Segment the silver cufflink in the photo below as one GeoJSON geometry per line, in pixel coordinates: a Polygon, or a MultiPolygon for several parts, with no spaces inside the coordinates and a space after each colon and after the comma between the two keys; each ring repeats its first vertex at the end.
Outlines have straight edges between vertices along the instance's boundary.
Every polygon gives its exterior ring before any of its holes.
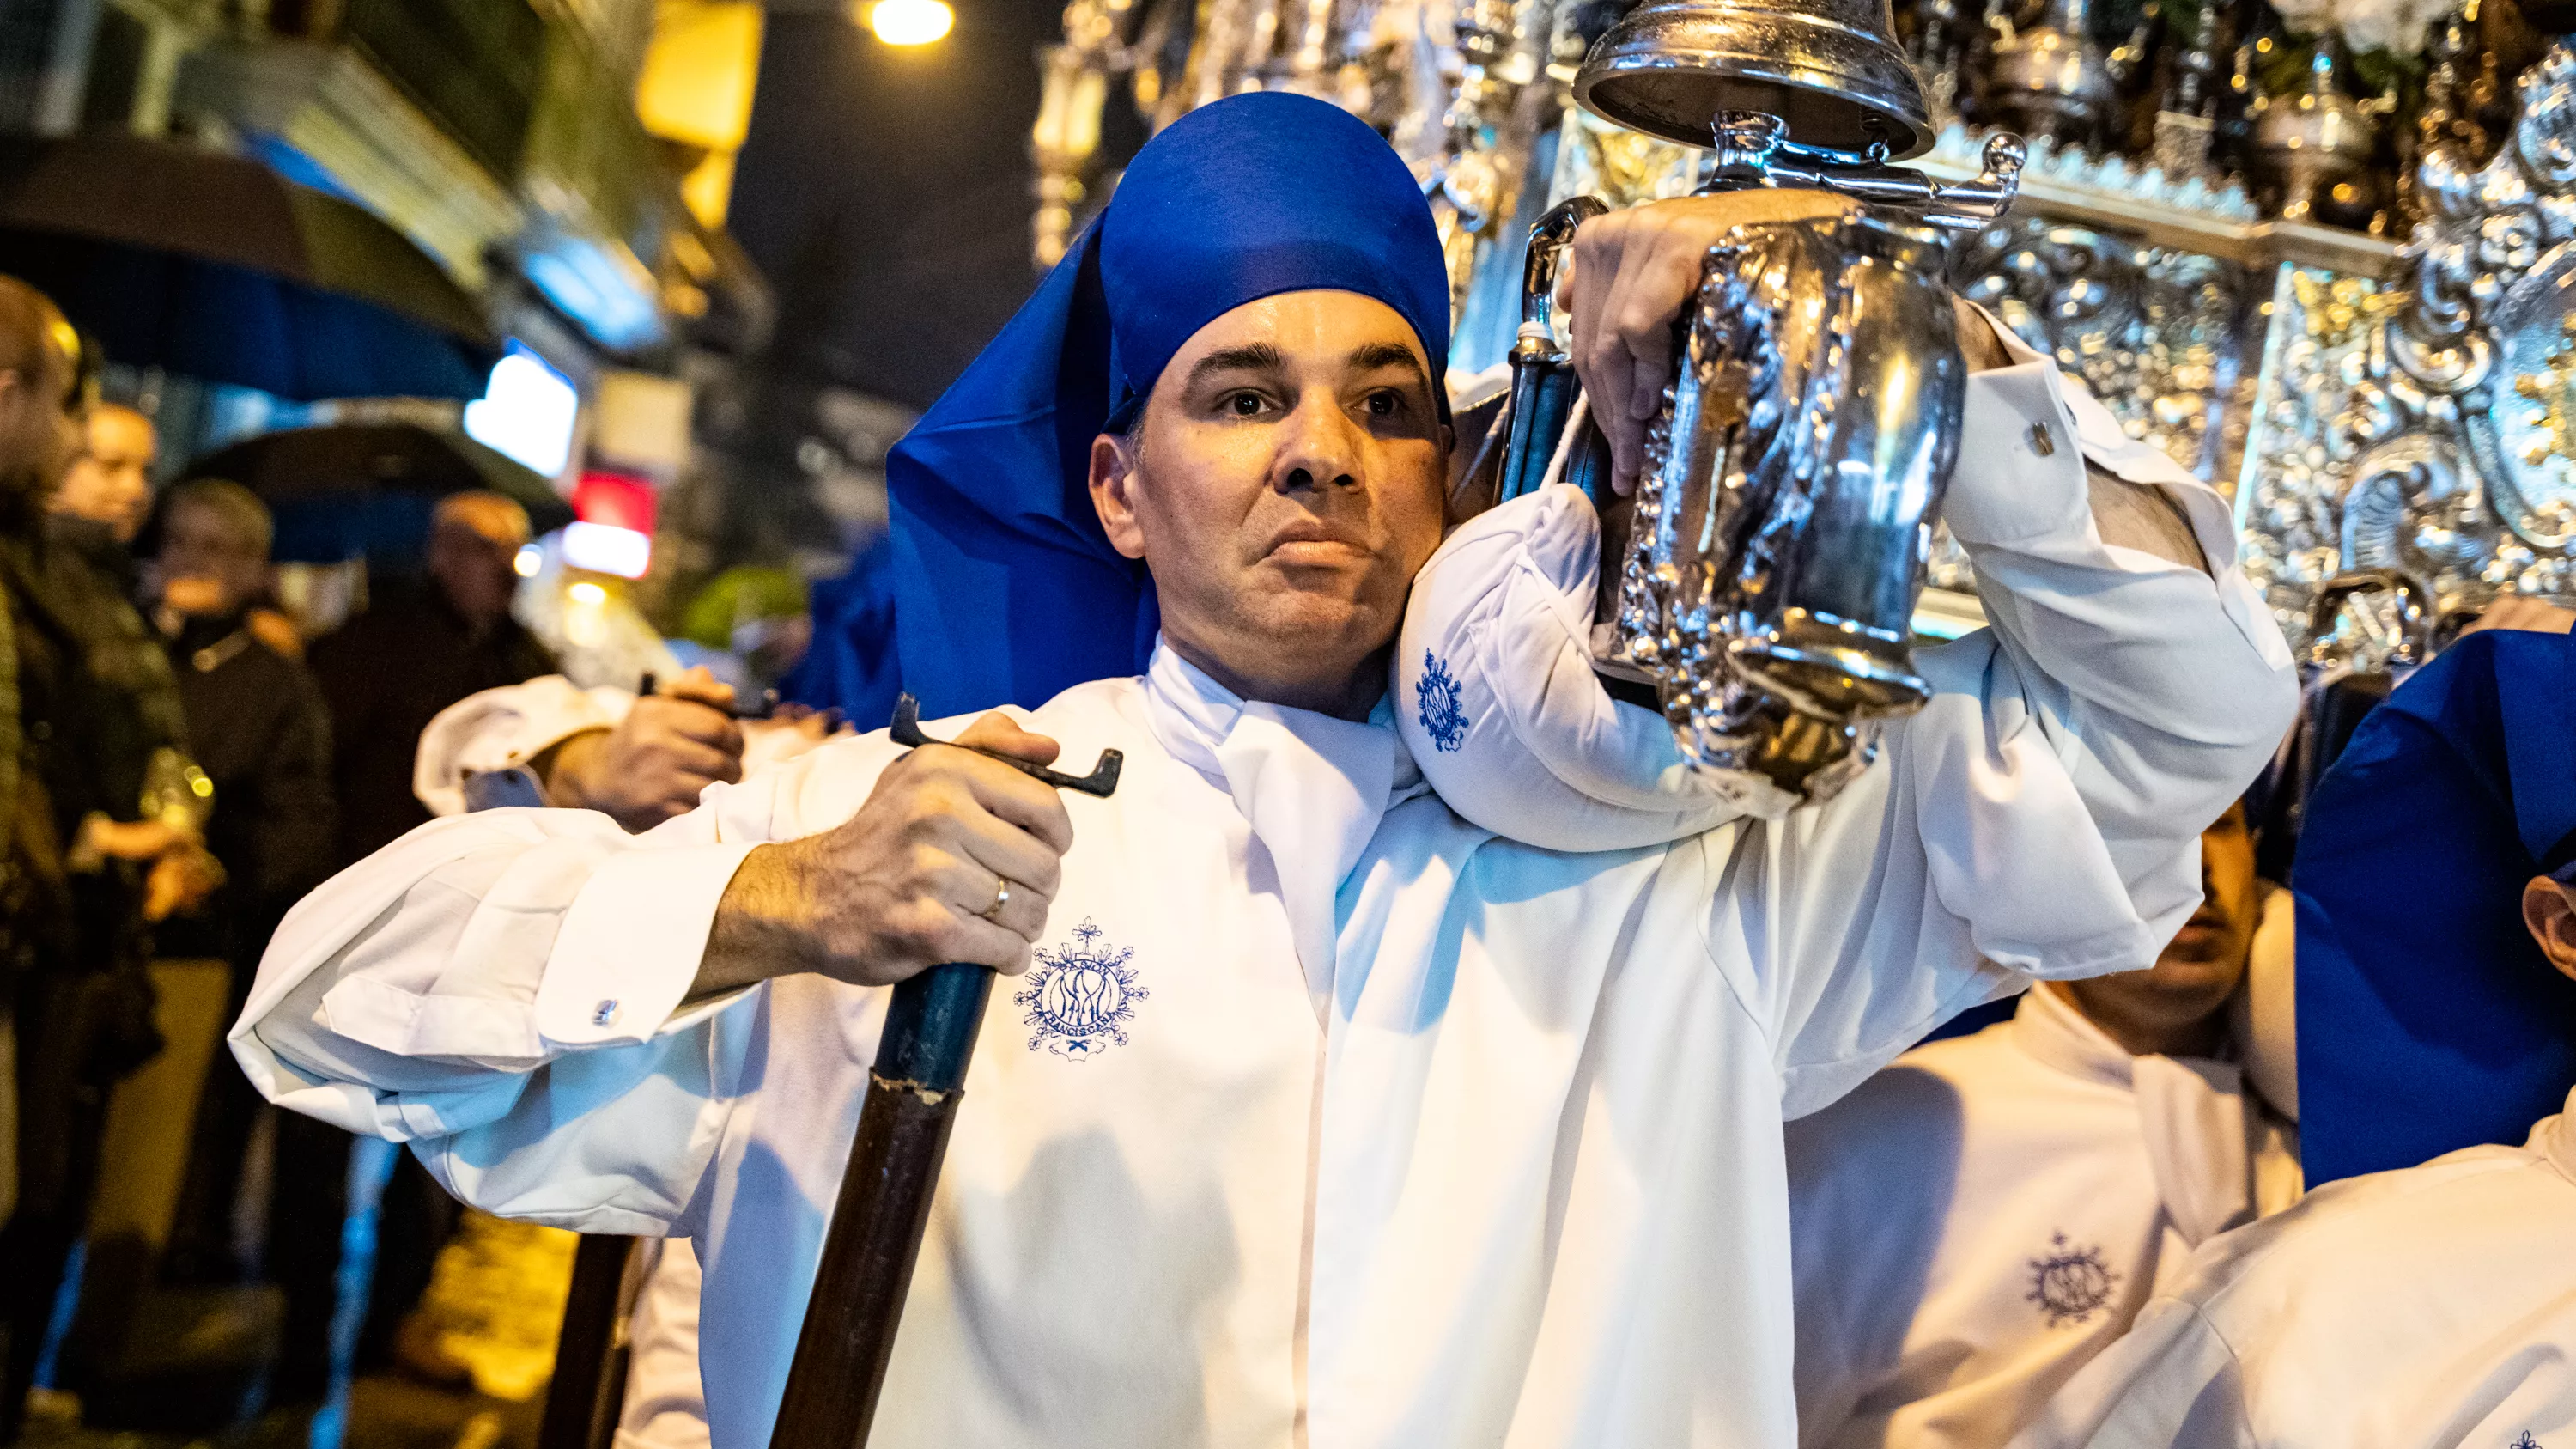
{"type": "Polygon", "coordinates": [[[2053,455],[2055,448],[2052,432],[2046,423],[2033,423],[2029,431],[2030,444],[2035,453],[2044,458],[2053,455]]]}
{"type": "Polygon", "coordinates": [[[594,1010],[592,1021],[594,1026],[604,1027],[614,1024],[618,1018],[621,1010],[620,1003],[613,999],[606,999],[599,1002],[594,1010]]]}

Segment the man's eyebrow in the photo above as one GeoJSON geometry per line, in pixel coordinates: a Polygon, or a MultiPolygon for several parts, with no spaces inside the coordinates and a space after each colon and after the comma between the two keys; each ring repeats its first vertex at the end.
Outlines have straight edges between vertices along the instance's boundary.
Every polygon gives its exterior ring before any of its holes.
{"type": "Polygon", "coordinates": [[[1371,370],[1387,367],[1400,367],[1409,371],[1417,381],[1427,387],[1429,379],[1424,366],[1413,350],[1401,344],[1385,341],[1362,345],[1349,354],[1348,365],[1357,370],[1371,370]]]}
{"type": "Polygon", "coordinates": [[[1216,351],[1198,361],[1191,370],[1190,383],[1194,386],[1211,375],[1233,371],[1277,371],[1285,367],[1285,358],[1278,348],[1267,343],[1255,343],[1216,351]]]}

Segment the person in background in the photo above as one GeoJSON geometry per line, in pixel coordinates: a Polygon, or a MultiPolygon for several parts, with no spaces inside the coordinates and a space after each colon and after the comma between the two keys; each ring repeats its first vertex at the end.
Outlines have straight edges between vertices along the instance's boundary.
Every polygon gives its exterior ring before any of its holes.
{"type": "Polygon", "coordinates": [[[2288,934],[2287,894],[2260,882],[2241,804],[2202,833],[2203,903],[2151,969],[2031,988],[2012,1019],[1971,1036],[1920,1046],[1844,1099],[1788,1127],[1800,1444],[1848,1449],[1990,1449],[2005,1442],[2085,1363],[2122,1335],[2153,1293],[2180,1273],[2194,1247],[2226,1229],[2287,1207],[2300,1193],[2294,1125],[2245,1078],[2248,970],[2259,934],[2277,952],[2288,934]]]}
{"type": "MultiPolygon", "coordinates": [[[[250,621],[254,602],[266,596],[273,525],[268,508],[241,484],[203,479],[178,485],[161,509],[153,620],[177,678],[191,740],[216,793],[207,842],[227,874],[227,885],[199,915],[164,933],[163,954],[222,958],[235,968],[228,1016],[239,1010],[271,931],[293,901],[331,873],[335,840],[329,715],[318,686],[305,666],[268,644],[250,621]]],[[[218,1060],[210,1071],[164,1277],[179,1282],[225,1283],[235,1279],[230,1222],[243,1154],[261,1100],[231,1063],[218,1060]]]]}
{"type": "Polygon", "coordinates": [[[2576,639],[2504,629],[2467,635],[2403,683],[2361,723],[2309,804],[2295,868],[2302,1157],[2311,1190],[2297,1207],[2205,1245],[2185,1273],[2142,1311],[2132,1332],[2074,1378],[2016,1444],[2025,1449],[2079,1445],[2336,1446],[2340,1449],[2558,1445],[2576,1434],[2576,966],[2576,639]]]}
{"type": "Polygon", "coordinates": [[[340,806],[337,864],[359,860],[430,817],[412,793],[412,766],[416,741],[440,711],[478,691],[555,673],[555,663],[509,612],[517,581],[513,560],[531,532],[525,510],[499,493],[452,493],[434,511],[427,552],[428,588],[372,607],[312,647],[311,663],[331,709],[335,754],[334,787],[340,806]]]}
{"type": "MultiPolygon", "coordinates": [[[[555,663],[511,613],[517,551],[530,540],[530,523],[520,505],[497,493],[470,490],[441,498],[433,513],[426,555],[426,588],[387,598],[313,645],[308,658],[329,710],[333,758],[331,787],[338,809],[334,866],[360,859],[431,817],[413,793],[413,753],[422,733],[442,710],[478,691],[555,673],[555,663]]],[[[289,1299],[284,1350],[273,1392],[281,1403],[318,1399],[327,1381],[329,1329],[346,1184],[349,1137],[338,1130],[290,1114],[280,1118],[269,1271],[289,1299]]],[[[455,1222],[456,1205],[411,1158],[404,1157],[383,1197],[377,1267],[359,1352],[362,1365],[387,1361],[398,1326],[427,1285],[433,1261],[455,1222]]]]}
{"type": "Polygon", "coordinates": [[[84,431],[85,449],[68,470],[52,504],[56,515],[90,520],[100,526],[119,547],[132,545],[152,507],[150,472],[158,457],[157,431],[149,416],[124,404],[98,403],[90,407],[84,431]]]}
{"type": "Polygon", "coordinates": [[[94,519],[49,512],[68,469],[81,454],[87,396],[78,335],[40,292],[0,277],[0,597],[7,607],[7,666],[0,676],[0,818],[9,821],[6,855],[0,857],[0,1016],[7,1017],[8,1088],[0,1128],[12,1140],[0,1186],[0,1443],[14,1438],[64,1265],[89,1213],[108,1087],[158,1049],[148,963],[151,925],[200,901],[218,879],[183,800],[187,770],[177,698],[164,661],[120,588],[92,559],[117,557],[115,534],[94,519]]]}

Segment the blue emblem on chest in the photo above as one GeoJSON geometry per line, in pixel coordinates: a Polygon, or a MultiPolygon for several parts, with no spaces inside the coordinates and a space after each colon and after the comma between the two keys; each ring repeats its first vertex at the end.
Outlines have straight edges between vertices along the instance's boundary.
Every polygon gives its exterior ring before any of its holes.
{"type": "Polygon", "coordinates": [[[1133,948],[1109,948],[1095,924],[1086,919],[1073,933],[1073,942],[1052,951],[1040,947],[1035,953],[1037,964],[1022,978],[1022,989],[1013,996],[1034,1031],[1027,1044],[1032,1051],[1042,1048],[1070,1060],[1085,1060],[1129,1041],[1124,1026],[1132,1019],[1136,1005],[1151,994],[1137,983],[1138,972],[1129,964],[1133,948]]]}
{"type": "Polygon", "coordinates": [[[2068,1323],[2082,1324],[2107,1304],[2118,1278],[2099,1247],[2071,1247],[2063,1231],[2054,1234],[2051,1252],[2029,1262],[2032,1287],[2026,1298],[2042,1307],[2052,1328],[2068,1323]]]}
{"type": "Polygon", "coordinates": [[[2527,1428],[2520,1435],[2508,1449],[2544,1449],[2527,1428]]]}
{"type": "Polygon", "coordinates": [[[1463,712],[1461,688],[1441,658],[1426,649],[1424,673],[1416,684],[1418,715],[1421,725],[1440,752],[1454,752],[1461,748],[1470,723],[1463,712]]]}

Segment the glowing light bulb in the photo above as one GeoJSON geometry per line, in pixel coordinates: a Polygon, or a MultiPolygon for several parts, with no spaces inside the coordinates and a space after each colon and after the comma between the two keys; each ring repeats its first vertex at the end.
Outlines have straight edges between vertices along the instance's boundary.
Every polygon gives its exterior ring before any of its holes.
{"type": "Polygon", "coordinates": [[[944,0],[878,0],[866,10],[868,24],[881,42],[895,46],[918,46],[938,41],[951,31],[955,13],[944,0]]]}

